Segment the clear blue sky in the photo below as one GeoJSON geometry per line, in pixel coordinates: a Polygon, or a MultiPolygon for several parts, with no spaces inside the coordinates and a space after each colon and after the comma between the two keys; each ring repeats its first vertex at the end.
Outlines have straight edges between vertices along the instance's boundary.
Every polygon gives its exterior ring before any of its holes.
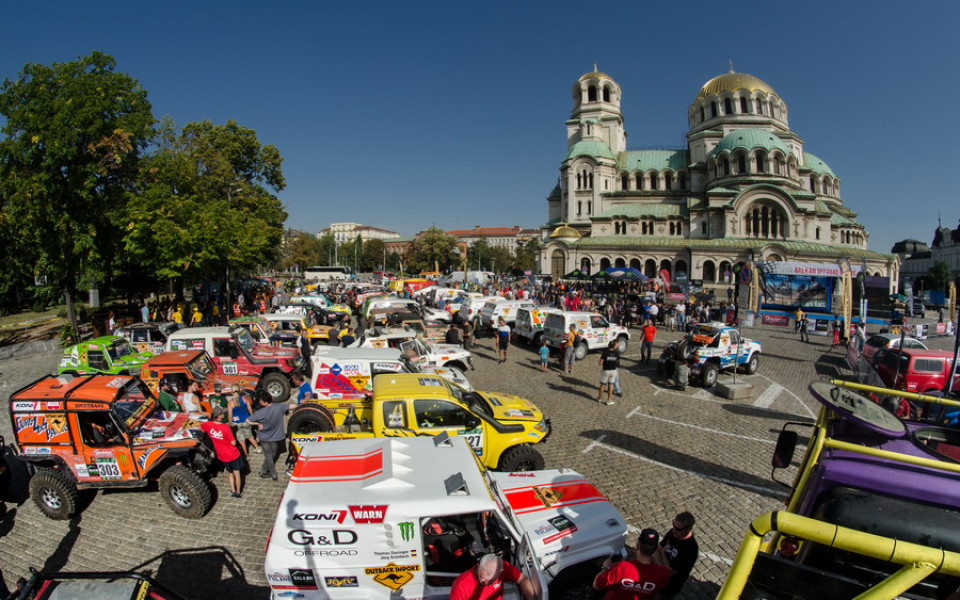
{"type": "Polygon", "coordinates": [[[27,62],[65,62],[99,49],[117,58],[119,69],[137,78],[147,90],[156,116],[170,115],[179,126],[193,120],[236,121],[257,131],[261,142],[279,147],[288,186],[280,194],[290,214],[287,226],[312,231],[337,221],[354,221],[411,234],[432,224],[447,229],[504,225],[538,226],[546,221],[546,197],[556,182],[566,149],[564,121],[571,115],[571,85],[595,63],[620,83],[629,146],[683,145],[688,107],[703,83],[733,67],[770,83],[788,104],[791,128],[805,140],[805,148],[829,164],[842,181],[842,198],[871,232],[870,249],[887,252],[896,240],[911,237],[930,243],[939,212],[945,225],[956,227],[960,216],[956,154],[960,131],[960,54],[956,39],[960,10],[958,2],[829,1],[736,3],[699,2],[566,2],[562,1],[422,2],[14,2],[4,7],[0,29],[0,77],[14,78],[27,62]]]}

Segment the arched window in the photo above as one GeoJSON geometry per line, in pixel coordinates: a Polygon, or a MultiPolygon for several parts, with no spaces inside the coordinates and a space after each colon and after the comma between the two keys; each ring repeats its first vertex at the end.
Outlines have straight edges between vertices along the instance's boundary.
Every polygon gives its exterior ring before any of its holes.
{"type": "Polygon", "coordinates": [[[756,113],[759,114],[763,114],[763,104],[760,98],[757,98],[755,104],[756,102],[756,113]]]}
{"type": "Polygon", "coordinates": [[[657,173],[653,173],[650,177],[651,185],[651,189],[654,190],[658,190],[659,188],[659,177],[657,173]]]}
{"type": "Polygon", "coordinates": [[[656,277],[656,268],[657,264],[654,259],[647,259],[644,264],[644,269],[643,273],[648,277],[652,278],[656,277]]]}
{"type": "Polygon", "coordinates": [[[725,283],[732,283],[732,274],[731,267],[730,263],[726,261],[721,261],[719,268],[718,276],[722,278],[721,281],[725,283]]]}
{"type": "Polygon", "coordinates": [[[684,191],[687,187],[686,174],[684,173],[680,173],[679,176],[679,188],[684,191]]]}
{"type": "Polygon", "coordinates": [[[616,258],[614,266],[618,268],[625,268],[626,264],[625,259],[621,258],[616,258]]]}
{"type": "Polygon", "coordinates": [[[703,122],[705,119],[705,113],[704,108],[701,104],[700,111],[700,122],[703,122]]]}
{"type": "Polygon", "coordinates": [[[642,267],[640,259],[636,258],[632,258],[634,259],[631,259],[629,264],[630,268],[633,268],[638,270],[639,271],[642,267]]]}
{"type": "Polygon", "coordinates": [[[816,227],[815,230],[815,238],[816,240],[820,240],[821,238],[821,229],[820,227],[816,227]]]}
{"type": "Polygon", "coordinates": [[[760,154],[757,154],[756,159],[756,169],[758,173],[766,173],[766,166],[764,156],[760,154]]]}
{"type": "Polygon", "coordinates": [[[748,111],[748,103],[746,97],[741,97],[740,100],[740,112],[743,113],[747,113],[748,111]]]}
{"type": "Polygon", "coordinates": [[[615,228],[615,235],[619,235],[620,233],[620,223],[618,222],[614,222],[615,228]]]}
{"type": "Polygon", "coordinates": [[[732,114],[733,110],[732,103],[730,98],[725,98],[724,101],[724,114],[732,114]]]}
{"type": "Polygon", "coordinates": [[[760,201],[750,206],[746,211],[743,225],[743,229],[746,236],[758,238],[784,238],[787,233],[787,218],[783,210],[777,205],[771,202],[760,201]]]}
{"type": "Polygon", "coordinates": [[[671,261],[667,259],[664,259],[660,261],[659,270],[666,270],[668,273],[671,272],[671,261]]]}
{"type": "Polygon", "coordinates": [[[716,102],[712,100],[711,105],[711,114],[712,118],[717,116],[717,111],[718,107],[716,102]]]}
{"type": "Polygon", "coordinates": [[[671,190],[673,186],[672,174],[666,172],[665,177],[665,189],[667,190],[671,190]]]}
{"type": "Polygon", "coordinates": [[[703,268],[702,279],[705,281],[716,282],[716,270],[715,266],[713,262],[708,260],[703,264],[703,268]]]}
{"type": "Polygon", "coordinates": [[[592,85],[588,87],[588,101],[595,102],[597,99],[597,90],[595,86],[592,85]]]}
{"type": "Polygon", "coordinates": [[[551,273],[554,279],[557,280],[565,274],[565,257],[563,252],[559,250],[555,250],[551,257],[551,273]]]}
{"type": "Polygon", "coordinates": [[[783,162],[781,157],[777,156],[774,163],[775,175],[783,175],[783,162]]]}
{"type": "Polygon", "coordinates": [[[742,154],[737,157],[738,174],[744,174],[747,172],[746,165],[746,157],[742,154]]]}
{"type": "Polygon", "coordinates": [[[582,201],[578,201],[577,204],[577,215],[581,215],[582,213],[582,201]]]}
{"type": "Polygon", "coordinates": [[[586,274],[590,274],[591,270],[591,260],[587,257],[583,257],[580,261],[580,265],[579,267],[580,271],[586,274]]]}
{"type": "Polygon", "coordinates": [[[639,190],[643,190],[643,175],[639,173],[635,176],[636,189],[639,190]]]}
{"type": "Polygon", "coordinates": [[[684,260],[677,260],[674,266],[673,275],[675,279],[680,273],[682,273],[689,275],[688,266],[684,260]]]}
{"type": "Polygon", "coordinates": [[[593,189],[594,181],[593,174],[591,171],[588,175],[588,187],[589,189],[593,189]]]}
{"type": "Polygon", "coordinates": [[[628,190],[629,186],[629,178],[628,176],[624,174],[625,175],[621,175],[621,189],[625,191],[628,190]]]}
{"type": "Polygon", "coordinates": [[[603,101],[605,102],[609,102],[610,100],[610,95],[609,88],[605,87],[603,89],[603,101]]]}
{"type": "Polygon", "coordinates": [[[727,176],[729,173],[729,162],[727,158],[722,158],[719,164],[719,170],[721,176],[727,176]]]}
{"type": "Polygon", "coordinates": [[[607,258],[602,258],[600,262],[600,270],[605,270],[611,267],[610,260],[607,258]]]}
{"type": "Polygon", "coordinates": [[[810,183],[810,190],[815,193],[817,193],[817,181],[815,176],[811,175],[809,183],[810,183]]]}
{"type": "Polygon", "coordinates": [[[582,189],[582,183],[581,174],[579,173],[578,172],[576,176],[577,180],[577,189],[582,189]]]}

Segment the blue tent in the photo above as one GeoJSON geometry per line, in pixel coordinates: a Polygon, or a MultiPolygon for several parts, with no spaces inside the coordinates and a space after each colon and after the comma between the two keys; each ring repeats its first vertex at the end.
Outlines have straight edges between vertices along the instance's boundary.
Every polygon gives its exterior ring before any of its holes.
{"type": "Polygon", "coordinates": [[[635,268],[619,267],[612,267],[605,269],[615,280],[626,281],[647,281],[650,279],[635,268]]]}

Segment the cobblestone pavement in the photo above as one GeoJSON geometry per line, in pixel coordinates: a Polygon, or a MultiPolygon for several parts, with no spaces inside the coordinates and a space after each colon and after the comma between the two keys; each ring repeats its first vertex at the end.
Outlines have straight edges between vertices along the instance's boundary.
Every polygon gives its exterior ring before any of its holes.
{"type": "MultiPolygon", "coordinates": [[[[639,365],[639,344],[632,342],[622,364],[621,379],[624,395],[614,406],[602,406],[595,401],[600,370],[595,353],[576,364],[573,375],[564,375],[553,366],[549,373],[540,373],[537,355],[532,347],[512,346],[506,363],[499,365],[491,338],[481,339],[474,351],[476,370],[467,374],[477,389],[515,393],[535,401],[552,420],[553,434],[541,448],[548,467],[570,467],[584,474],[604,492],[636,529],[651,526],[665,533],[675,513],[687,509],[696,514],[701,556],[681,597],[714,598],[751,518],[782,506],[786,490],[770,479],[770,458],[779,429],[785,420],[812,420],[818,407],[805,388],[814,379],[847,374],[840,349],[831,349],[828,338],[812,336],[810,344],[800,342],[785,328],[761,328],[743,331],[764,345],[758,374],[736,377],[755,386],[751,400],[729,401],[696,386],[679,393],[657,378],[655,364],[639,365]]],[[[79,515],[69,522],[47,520],[27,496],[27,476],[22,464],[14,462],[15,479],[7,502],[9,513],[0,523],[0,566],[9,584],[32,568],[72,570],[146,570],[190,598],[268,598],[269,592],[262,568],[265,544],[285,482],[248,477],[243,499],[229,498],[223,473],[212,480],[219,493],[208,516],[195,522],[174,517],[154,490],[97,493],[79,515]]],[[[0,432],[11,441],[8,397],[13,391],[56,368],[58,356],[49,354],[0,362],[0,432]]],[[[662,332],[655,344],[655,358],[666,342],[680,337],[678,333],[662,332]]],[[[951,350],[952,339],[940,338],[932,346],[951,350]]],[[[255,472],[263,457],[253,454],[250,466],[255,472]]]]}

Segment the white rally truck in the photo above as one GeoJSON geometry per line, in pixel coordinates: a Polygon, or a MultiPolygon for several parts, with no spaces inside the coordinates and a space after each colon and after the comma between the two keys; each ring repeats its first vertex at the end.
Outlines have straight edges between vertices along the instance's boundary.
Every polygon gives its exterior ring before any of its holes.
{"type": "MultiPolygon", "coordinates": [[[[454,578],[474,565],[483,553],[496,553],[525,573],[541,598],[589,598],[591,583],[606,557],[624,552],[626,521],[604,495],[580,474],[568,469],[495,473],[481,467],[464,437],[432,437],[379,438],[305,443],[283,496],[267,545],[265,571],[274,599],[399,598],[448,599],[454,578]]],[[[521,598],[519,590],[511,584],[505,587],[504,599],[521,598]]]]}

